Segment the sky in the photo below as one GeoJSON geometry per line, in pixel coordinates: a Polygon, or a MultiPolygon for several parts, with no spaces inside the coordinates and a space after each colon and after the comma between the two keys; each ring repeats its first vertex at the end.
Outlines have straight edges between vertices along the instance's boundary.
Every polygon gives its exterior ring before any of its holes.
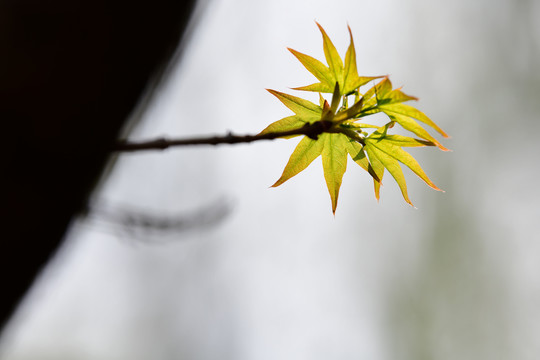
{"type": "Polygon", "coordinates": [[[409,171],[406,176],[414,209],[404,202],[396,184],[387,178],[377,203],[368,174],[349,162],[334,217],[319,161],[278,188],[268,188],[279,177],[297,140],[280,140],[230,146],[185,148],[121,155],[91,201],[97,210],[90,217],[74,221],[64,246],[31,293],[9,330],[0,353],[1,359],[338,359],[537,359],[540,355],[539,328],[540,272],[538,162],[538,124],[540,79],[540,7],[534,1],[396,1],[211,0],[204,4],[185,52],[129,137],[135,141],[159,136],[180,137],[233,133],[256,133],[272,122],[291,114],[266,88],[292,93],[291,88],[316,81],[285,48],[292,48],[323,60],[322,40],[314,21],[321,23],[342,55],[348,46],[347,24],[353,29],[360,75],[389,75],[394,85],[421,99],[415,104],[453,137],[442,142],[452,153],[429,148],[411,151],[434,182],[447,192],[435,192],[409,171]],[[134,224],[132,218],[115,225],[109,214],[124,210],[151,214],[160,219],[184,219],[183,227],[167,230],[134,224]]]}

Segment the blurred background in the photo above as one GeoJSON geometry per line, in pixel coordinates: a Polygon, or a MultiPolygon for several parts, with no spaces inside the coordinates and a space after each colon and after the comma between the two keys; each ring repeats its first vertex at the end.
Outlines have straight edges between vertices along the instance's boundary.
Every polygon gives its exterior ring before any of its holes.
{"type": "MultiPolygon", "coordinates": [[[[282,140],[230,146],[181,148],[119,155],[111,160],[111,168],[91,197],[91,213],[73,221],[60,251],[41,275],[3,335],[0,357],[7,360],[40,359],[367,359],[383,360],[506,359],[534,360],[540,358],[540,256],[538,134],[540,130],[540,2],[529,0],[429,1],[209,0],[198,3],[183,53],[147,104],[134,117],[128,138],[138,140],[165,135],[172,138],[227,133],[256,133],[270,123],[291,113],[264,88],[284,91],[316,81],[287,50],[286,46],[324,60],[317,20],[325,29],[342,55],[348,46],[347,23],[355,38],[360,76],[389,74],[394,85],[421,99],[415,104],[453,137],[443,142],[453,153],[427,148],[411,151],[435,183],[447,192],[434,192],[411,172],[405,172],[414,209],[404,202],[393,179],[387,178],[378,204],[374,197],[370,176],[350,162],[344,178],[337,212],[334,218],[319,160],[279,188],[268,188],[279,176],[298,140],[282,140]]],[[[294,94],[315,100],[317,94],[294,94]]]]}

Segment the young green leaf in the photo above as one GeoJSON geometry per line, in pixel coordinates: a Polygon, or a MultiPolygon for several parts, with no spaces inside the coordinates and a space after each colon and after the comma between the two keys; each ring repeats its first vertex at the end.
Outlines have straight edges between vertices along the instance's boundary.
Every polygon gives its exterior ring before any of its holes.
{"type": "Polygon", "coordinates": [[[406,94],[401,91],[401,88],[395,89],[392,90],[392,84],[388,77],[385,77],[383,80],[376,84],[367,91],[363,96],[366,103],[366,108],[381,107],[390,104],[394,104],[412,100],[418,100],[418,98],[406,94]]]}
{"type": "Polygon", "coordinates": [[[276,187],[282,184],[289,179],[302,171],[310,165],[323,151],[324,142],[320,140],[320,136],[318,140],[313,140],[306,136],[302,139],[293,152],[281,176],[271,187],[276,187]]]}
{"type": "Polygon", "coordinates": [[[366,156],[362,145],[355,141],[349,138],[347,144],[346,142],[346,147],[347,151],[351,157],[356,163],[370,174],[376,182],[380,183],[380,179],[376,173],[372,166],[369,162],[366,156]]]}
{"type": "Polygon", "coordinates": [[[371,148],[363,147],[367,154],[373,170],[379,180],[373,179],[374,185],[374,190],[377,201],[379,201],[380,197],[380,186],[382,185],[382,181],[384,174],[384,169],[385,169],[384,165],[374,154],[371,150],[371,148]]]}
{"type": "Polygon", "coordinates": [[[381,183],[386,168],[396,181],[406,202],[412,205],[407,193],[407,187],[400,163],[404,164],[430,186],[436,190],[440,190],[427,176],[416,160],[401,148],[412,147],[437,146],[440,150],[447,150],[443,145],[426,131],[418,122],[423,122],[447,138],[446,133],[422,112],[402,102],[418,99],[402,92],[400,87],[394,90],[391,82],[387,76],[365,92],[361,91],[360,87],[382,76],[360,77],[357,72],[356,55],[352,33],[349,27],[350,43],[343,61],[323,28],[317,23],[323,38],[323,49],[328,66],[316,59],[291,49],[292,54],[321,82],[295,89],[319,92],[319,106],[306,100],[273,90],[268,90],[296,114],[274,122],[261,132],[266,133],[301,130],[307,126],[311,129],[316,129],[316,135],[310,134],[302,139],[293,152],[281,176],[272,187],[278,186],[305,169],[317,156],[322,155],[323,170],[334,213],[337,207],[339,192],[347,165],[347,154],[373,177],[375,196],[379,200],[381,183]],[[391,121],[382,127],[364,122],[360,123],[358,120],[379,112],[385,113],[391,121]],[[388,133],[396,122],[403,128],[415,134],[418,138],[388,133]],[[324,98],[321,93],[332,93],[331,101],[324,98]],[[354,95],[354,103],[350,107],[348,95],[354,95]]]}
{"type": "Polygon", "coordinates": [[[335,121],[346,121],[346,120],[354,118],[361,110],[363,106],[363,98],[361,98],[352,106],[351,107],[339,112],[334,118],[335,121]]]}
{"type": "Polygon", "coordinates": [[[384,139],[380,140],[374,140],[369,137],[366,140],[366,147],[371,147],[375,148],[379,151],[384,153],[390,157],[402,163],[408,167],[431,187],[436,190],[440,190],[427,176],[416,160],[408,153],[401,148],[384,139]]]}
{"type": "Polygon", "coordinates": [[[274,95],[286,106],[290,109],[297,115],[301,118],[306,121],[315,121],[320,120],[321,112],[321,108],[315,104],[307,100],[287,94],[279,92],[274,90],[268,89],[268,91],[274,95]]]}
{"type": "MultiPolygon", "coordinates": [[[[397,160],[384,152],[373,146],[370,142],[369,144],[366,144],[366,150],[372,162],[376,159],[384,166],[396,181],[399,187],[406,202],[413,205],[408,196],[405,178],[397,160]]],[[[376,189],[376,195],[378,193],[378,189],[376,189]]]]}
{"type": "MultiPolygon", "coordinates": [[[[293,115],[282,119],[275,122],[266,127],[260,134],[274,133],[295,130],[303,127],[307,122],[301,118],[297,115],[293,115]]],[[[293,137],[299,135],[292,135],[287,138],[293,137]]]]}
{"type": "Polygon", "coordinates": [[[335,215],[339,193],[339,190],[341,185],[343,176],[346,170],[347,158],[346,143],[348,142],[348,138],[342,134],[335,134],[323,133],[318,141],[324,142],[322,154],[323,171],[329,193],[331,198],[332,206],[332,211],[335,215]]]}
{"type": "Polygon", "coordinates": [[[450,136],[445,132],[422,112],[414,107],[404,104],[387,104],[380,107],[388,115],[392,114],[396,114],[408,116],[422,122],[436,130],[440,134],[447,139],[450,136]]]}
{"type": "Polygon", "coordinates": [[[337,110],[340,102],[341,102],[341,98],[340,91],[339,83],[336,82],[332,98],[331,111],[332,115],[332,119],[337,110]]]}
{"type": "Polygon", "coordinates": [[[348,25],[348,29],[350,37],[350,44],[348,48],[345,56],[344,75],[343,94],[349,94],[360,87],[375,79],[383,77],[382,76],[362,77],[358,76],[356,54],[352,32],[348,25]]]}
{"type": "Polygon", "coordinates": [[[303,64],[305,68],[315,76],[321,83],[318,83],[302,87],[292,88],[298,90],[302,90],[319,92],[324,93],[331,93],[333,92],[335,80],[333,76],[328,67],[318,60],[308,55],[306,55],[290,48],[287,49],[303,64]]]}
{"type": "Polygon", "coordinates": [[[333,76],[333,81],[339,83],[339,88],[343,89],[343,63],[335,47],[332,42],[329,38],[325,31],[320,24],[316,23],[320,30],[323,38],[323,46],[325,57],[329,67],[329,69],[333,76]]]}
{"type": "Polygon", "coordinates": [[[323,38],[323,48],[328,66],[316,59],[310,56],[289,48],[289,51],[321,82],[305,86],[292,88],[296,90],[312,91],[326,93],[333,93],[335,82],[339,83],[341,94],[349,94],[370,81],[383,76],[360,77],[357,72],[356,55],[352,33],[349,26],[350,39],[351,41],[345,57],[345,66],[335,47],[325,31],[320,24],[316,23],[320,30],[323,38]]]}
{"type": "Polygon", "coordinates": [[[433,143],[440,149],[444,151],[450,151],[446,148],[438,141],[433,137],[413,119],[409,117],[396,113],[386,113],[392,120],[398,123],[405,129],[412,132],[418,136],[424,139],[433,143]]]}
{"type": "Polygon", "coordinates": [[[386,77],[376,85],[374,87],[375,94],[378,101],[385,99],[386,99],[392,90],[392,84],[388,77],[386,77]]]}
{"type": "Polygon", "coordinates": [[[435,146],[435,144],[431,142],[423,140],[413,138],[400,135],[383,135],[377,132],[375,132],[369,136],[369,139],[374,140],[383,140],[388,143],[402,147],[416,147],[431,146],[435,146]]]}
{"type": "Polygon", "coordinates": [[[343,93],[347,94],[353,91],[362,85],[355,86],[359,76],[358,77],[356,58],[356,54],[352,32],[348,25],[348,29],[350,37],[350,44],[348,48],[345,56],[344,75],[344,82],[343,93]]]}

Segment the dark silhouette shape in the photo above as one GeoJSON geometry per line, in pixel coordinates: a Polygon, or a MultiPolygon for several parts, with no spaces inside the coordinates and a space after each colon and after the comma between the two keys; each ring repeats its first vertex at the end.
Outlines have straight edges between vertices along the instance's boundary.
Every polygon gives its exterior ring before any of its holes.
{"type": "Polygon", "coordinates": [[[179,234],[195,229],[207,229],[218,225],[231,214],[232,202],[222,197],[202,206],[181,212],[169,212],[144,209],[125,204],[112,203],[105,201],[93,201],[89,207],[86,222],[92,226],[95,231],[102,231],[114,233],[120,239],[125,238],[131,243],[151,244],[151,245],[168,243],[172,241],[176,242],[180,240],[179,234]]]}
{"type": "Polygon", "coordinates": [[[164,68],[175,52],[193,9],[195,0],[110,1],[106,0],[79,1],[65,0],[37,1],[0,0],[0,117],[2,129],[2,147],[1,176],[3,181],[1,201],[0,281],[2,305],[0,309],[0,327],[4,325],[40,270],[57,248],[72,217],[83,209],[88,196],[99,176],[122,127],[144,92],[149,81],[164,68]]]}

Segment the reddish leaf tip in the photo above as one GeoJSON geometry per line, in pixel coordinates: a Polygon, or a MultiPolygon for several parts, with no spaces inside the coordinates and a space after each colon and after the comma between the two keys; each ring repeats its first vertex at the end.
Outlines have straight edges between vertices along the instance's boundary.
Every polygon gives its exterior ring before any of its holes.
{"type": "Polygon", "coordinates": [[[453,152],[453,150],[451,150],[443,146],[442,144],[438,143],[435,145],[441,150],[447,152],[453,152]]]}
{"type": "Polygon", "coordinates": [[[323,37],[325,36],[329,36],[326,33],[326,32],[322,26],[316,21],[315,22],[323,35],[323,37]]]}
{"type": "Polygon", "coordinates": [[[330,105],[326,99],[325,99],[323,107],[324,110],[326,111],[330,110],[330,105]]]}
{"type": "Polygon", "coordinates": [[[435,184],[431,183],[432,184],[428,184],[431,188],[437,191],[443,192],[444,193],[445,191],[437,187],[435,184]]]}
{"type": "Polygon", "coordinates": [[[298,58],[298,56],[301,56],[302,54],[302,53],[294,49],[287,47],[287,50],[293,54],[294,56],[298,58]]]}

